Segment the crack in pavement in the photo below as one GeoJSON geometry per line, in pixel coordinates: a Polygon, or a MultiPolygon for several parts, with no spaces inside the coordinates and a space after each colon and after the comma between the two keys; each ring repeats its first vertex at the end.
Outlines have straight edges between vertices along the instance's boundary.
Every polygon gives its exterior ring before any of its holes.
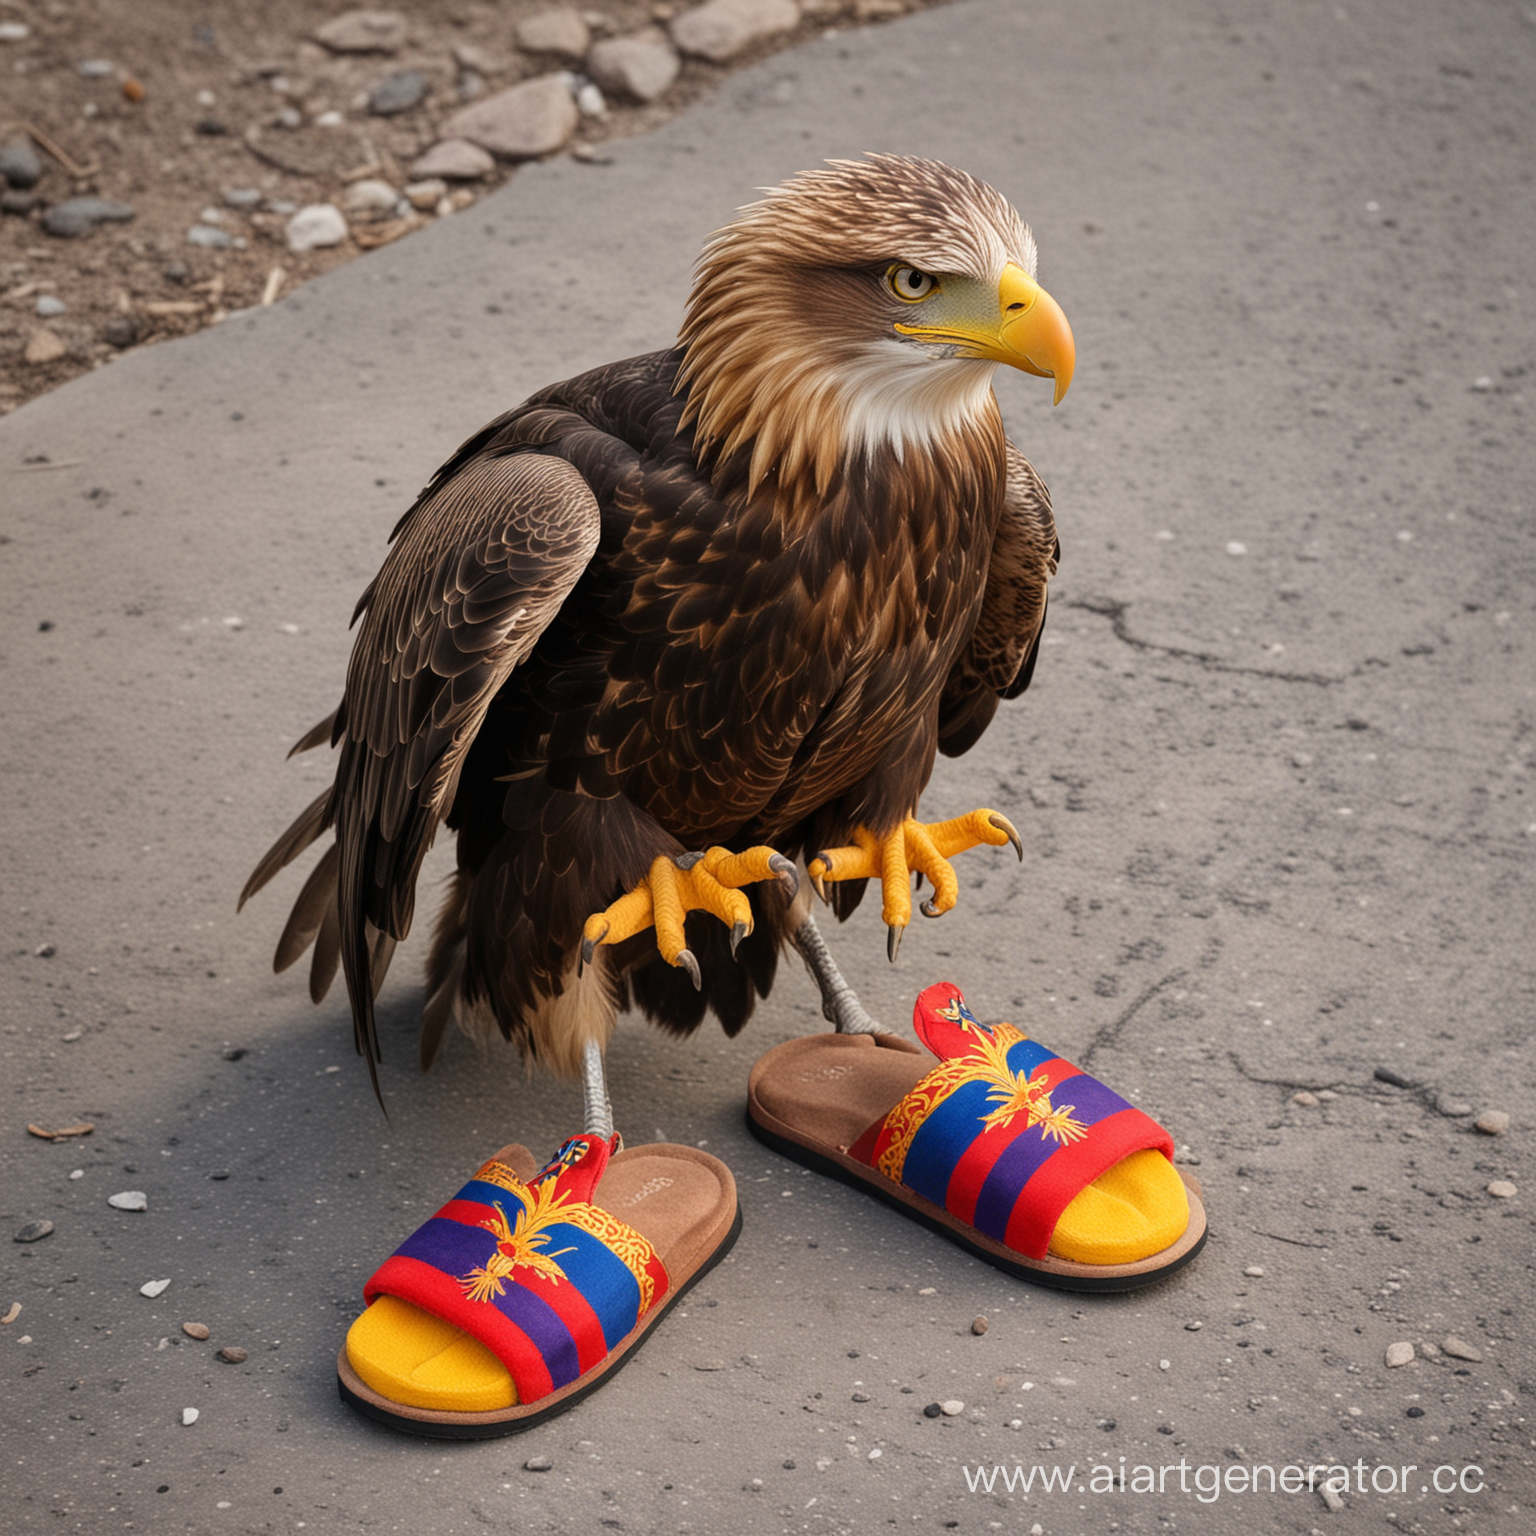
{"type": "Polygon", "coordinates": [[[1115,1044],[1122,1031],[1148,1002],[1166,988],[1184,977],[1188,972],[1182,968],[1170,973],[1148,987],[1113,1021],[1097,1030],[1080,1057],[1081,1064],[1086,1068],[1100,1048],[1115,1044]]]}
{"type": "Polygon", "coordinates": [[[1108,598],[1081,598],[1067,601],[1066,606],[1109,618],[1116,638],[1136,649],[1195,662],[1212,671],[1249,676],[1284,682],[1303,683],[1321,686],[1334,686],[1346,680],[1340,677],[1317,673],[1284,672],[1266,668],[1245,666],[1231,663],[1212,653],[1158,644],[1132,634],[1126,622],[1128,603],[1108,598]]]}

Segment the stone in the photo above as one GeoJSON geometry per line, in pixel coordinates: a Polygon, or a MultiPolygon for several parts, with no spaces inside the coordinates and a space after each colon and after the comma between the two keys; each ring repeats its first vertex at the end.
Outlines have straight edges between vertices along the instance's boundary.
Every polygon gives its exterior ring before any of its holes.
{"type": "Polygon", "coordinates": [[[121,202],[90,196],[84,196],[69,199],[46,210],[42,218],[42,228],[47,234],[60,238],[71,238],[86,235],[103,223],[129,222],[136,216],[133,206],[121,202]]]}
{"type": "Polygon", "coordinates": [[[234,244],[234,239],[228,231],[206,223],[197,223],[189,229],[186,237],[189,244],[197,247],[209,249],[228,249],[234,244]]]}
{"type": "Polygon", "coordinates": [[[30,137],[26,135],[18,135],[0,146],[0,176],[13,188],[24,190],[32,188],[41,178],[43,170],[42,162],[30,137]]]}
{"type": "Polygon", "coordinates": [[[8,189],[0,193],[0,213],[18,216],[26,216],[39,206],[41,199],[33,192],[8,189]]]}
{"type": "Polygon", "coordinates": [[[43,295],[36,301],[35,312],[41,318],[58,318],[67,312],[67,304],[53,295],[43,295]]]}
{"type": "Polygon", "coordinates": [[[984,1316],[977,1316],[973,1321],[971,1325],[971,1333],[978,1336],[984,1335],[989,1330],[989,1320],[984,1316]]]}
{"type": "Polygon", "coordinates": [[[169,1286],[171,1282],[170,1278],[148,1281],[139,1288],[139,1294],[153,1300],[161,1295],[169,1286]]]}
{"type": "Polygon", "coordinates": [[[575,100],[580,114],[585,117],[599,118],[605,116],[608,110],[607,103],[600,88],[589,79],[580,83],[575,92],[575,100]]]}
{"type": "Polygon", "coordinates": [[[289,220],[285,228],[285,239],[290,250],[299,253],[318,248],[330,247],[343,243],[348,237],[348,228],[344,215],[332,203],[308,205],[299,209],[289,220]]]}
{"type": "Polygon", "coordinates": [[[520,23],[515,30],[514,37],[519,47],[529,52],[553,55],[572,62],[582,60],[591,43],[591,32],[581,15],[572,8],[561,6],[536,13],[520,23]]]}
{"type": "Polygon", "coordinates": [[[35,333],[28,342],[24,354],[25,361],[32,365],[41,365],[59,360],[67,354],[67,348],[64,342],[52,331],[44,329],[35,333]]]}
{"type": "Polygon", "coordinates": [[[410,110],[424,100],[429,90],[429,83],[426,76],[418,70],[405,70],[392,75],[379,83],[369,94],[368,109],[371,114],[379,116],[393,116],[410,110]]]}
{"type": "Polygon", "coordinates": [[[254,209],[262,203],[263,193],[257,188],[242,187],[226,189],[222,195],[223,201],[227,206],[242,210],[254,209]]]}
{"type": "Polygon", "coordinates": [[[1249,1265],[1244,1268],[1243,1273],[1245,1277],[1252,1278],[1262,1278],[1265,1272],[1262,1266],[1256,1265],[1249,1265]]]}
{"type": "Polygon", "coordinates": [[[445,138],[466,139],[500,158],[517,160],[537,158],[560,149],[573,134],[580,116],[567,82],[560,75],[550,74],[527,80],[459,110],[441,128],[445,138]]]}
{"type": "Polygon", "coordinates": [[[1385,1365],[1389,1368],[1398,1368],[1409,1364],[1415,1357],[1415,1349],[1413,1343],[1406,1341],[1400,1341],[1390,1344],[1387,1348],[1385,1354],[1385,1365]]]}
{"type": "Polygon", "coordinates": [[[347,188],[342,199],[347,214],[365,219],[380,219],[389,217],[394,213],[401,196],[391,184],[378,179],[367,178],[354,183],[347,188]]]}
{"type": "Polygon", "coordinates": [[[1484,1358],[1480,1350],[1454,1335],[1448,1335],[1441,1343],[1440,1347],[1443,1353],[1453,1358],[1479,1364],[1484,1358]]]}
{"type": "Polygon", "coordinates": [[[107,1202],[114,1209],[132,1212],[142,1212],[147,1210],[147,1195],[142,1191],[126,1191],[110,1195],[107,1202]]]}
{"type": "Polygon", "coordinates": [[[114,66],[110,60],[97,58],[78,61],[76,68],[77,72],[82,78],[93,79],[100,79],[110,77],[114,72],[114,66]]]}
{"type": "Polygon", "coordinates": [[[334,53],[375,53],[392,54],[398,50],[405,38],[406,18],[401,12],[369,9],[356,9],[345,12],[322,25],[312,34],[315,40],[334,53]]]}
{"type": "Polygon", "coordinates": [[[404,196],[412,207],[420,211],[429,211],[436,208],[439,202],[447,195],[448,189],[447,182],[438,176],[409,183],[404,189],[404,196]]]}
{"type": "Polygon", "coordinates": [[[1490,1136],[1506,1134],[1510,1125],[1510,1117],[1507,1112],[1496,1110],[1487,1110],[1478,1116],[1474,1123],[1476,1130],[1490,1136]]]}
{"type": "Polygon", "coordinates": [[[552,1469],[553,1463],[549,1457],[540,1455],[529,1458],[524,1464],[526,1470],[537,1472],[546,1472],[552,1469]]]}
{"type": "Polygon", "coordinates": [[[200,1341],[206,1341],[210,1336],[210,1330],[207,1325],[197,1322],[185,1322],[181,1327],[185,1335],[200,1341]]]}
{"type": "Polygon", "coordinates": [[[675,17],[669,25],[673,41],[683,53],[718,63],[727,62],[753,46],[794,29],[800,22],[800,12],[795,0],[706,0],[705,4],[690,9],[675,17]]]}
{"type": "Polygon", "coordinates": [[[248,1357],[246,1350],[238,1346],[225,1346],[218,1351],[218,1358],[230,1364],[239,1364],[244,1362],[248,1357]]]}
{"type": "Polygon", "coordinates": [[[923,1410],[923,1414],[926,1418],[935,1419],[941,1416],[943,1411],[942,1405],[937,1402],[932,1402],[925,1406],[923,1410]]]}
{"type": "Polygon", "coordinates": [[[0,23],[0,42],[16,42],[25,41],[31,34],[30,26],[26,23],[11,21],[0,23]]]}
{"type": "Polygon", "coordinates": [[[131,315],[119,315],[108,321],[102,328],[102,339],[109,345],[120,351],[136,344],[141,335],[141,324],[137,316],[131,315]]]}
{"type": "Polygon", "coordinates": [[[593,45],[587,57],[586,68],[593,81],[609,95],[626,97],[644,103],[657,99],[667,91],[676,79],[681,66],[679,56],[657,28],[627,36],[602,40],[593,45]]]}
{"type": "Polygon", "coordinates": [[[1337,1513],[1345,1508],[1344,1501],[1338,1492],[1328,1483],[1323,1483],[1318,1487],[1319,1495],[1330,1512],[1337,1513]]]}
{"type": "Polygon", "coordinates": [[[192,1407],[187,1407],[182,1410],[181,1417],[181,1422],[183,1426],[190,1426],[196,1422],[200,1416],[198,1408],[192,1407]]]}
{"type": "Polygon", "coordinates": [[[1319,1101],[1313,1093],[1305,1090],[1301,1090],[1292,1095],[1290,1102],[1300,1107],[1316,1107],[1319,1101]]]}
{"type": "Polygon", "coordinates": [[[478,145],[461,138],[441,140],[411,164],[410,173],[415,181],[436,178],[463,181],[480,179],[495,171],[494,158],[478,145]]]}
{"type": "Polygon", "coordinates": [[[54,1225],[50,1220],[40,1219],[25,1224],[14,1233],[13,1241],[20,1243],[30,1243],[38,1241],[54,1232],[54,1225]]]}
{"type": "Polygon", "coordinates": [[[1437,1107],[1441,1115],[1452,1118],[1461,1118],[1472,1115],[1474,1111],[1474,1106],[1466,1101],[1446,1097],[1439,1101],[1437,1107]]]}
{"type": "Polygon", "coordinates": [[[946,1416],[957,1416],[963,1412],[965,1405],[962,1400],[951,1399],[940,1402],[941,1413],[946,1416]]]}
{"type": "Polygon", "coordinates": [[[1496,1180],[1489,1183],[1487,1187],[1487,1193],[1495,1198],[1506,1199],[1515,1197],[1519,1191],[1513,1182],[1505,1180],[1496,1180]]]}

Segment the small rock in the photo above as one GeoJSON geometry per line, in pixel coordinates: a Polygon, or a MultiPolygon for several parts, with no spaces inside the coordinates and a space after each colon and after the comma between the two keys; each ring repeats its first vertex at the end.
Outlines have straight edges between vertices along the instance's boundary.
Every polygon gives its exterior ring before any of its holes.
{"type": "Polygon", "coordinates": [[[1450,1335],[1441,1341],[1440,1347],[1443,1353],[1453,1358],[1475,1363],[1481,1362],[1484,1358],[1481,1351],[1454,1335],[1450,1335]]]}
{"type": "Polygon", "coordinates": [[[1430,1342],[1421,1342],[1418,1346],[1418,1354],[1427,1359],[1438,1359],[1442,1353],[1439,1346],[1430,1342]]]}
{"type": "Polygon", "coordinates": [[[679,56],[659,30],[651,29],[631,36],[603,40],[593,45],[587,58],[586,68],[594,82],[611,95],[627,97],[643,103],[653,101],[665,93],[677,78],[681,66],[679,56]]]}
{"type": "Polygon", "coordinates": [[[1171,1369],[1171,1360],[1163,1358],[1158,1361],[1158,1368],[1163,1371],[1167,1371],[1171,1369]]]}
{"type": "Polygon", "coordinates": [[[1387,1348],[1385,1354],[1385,1365],[1389,1368],[1398,1368],[1409,1364],[1415,1357],[1415,1349],[1413,1343],[1406,1341],[1400,1341],[1390,1344],[1387,1348]]]}
{"type": "Polygon", "coordinates": [[[922,1409],[923,1414],[926,1418],[933,1419],[940,1417],[943,1411],[942,1405],[937,1402],[931,1402],[922,1409]]]}
{"type": "Polygon", "coordinates": [[[1406,1416],[1412,1418],[1420,1418],[1424,1416],[1424,1409],[1417,1405],[1412,1405],[1406,1411],[1406,1416]]]}
{"type": "Polygon", "coordinates": [[[481,179],[494,171],[495,163],[491,155],[477,145],[461,138],[455,139],[449,138],[437,143],[411,165],[410,172],[413,179],[422,180],[434,178],[465,181],[481,179]]]}
{"type": "Polygon", "coordinates": [[[225,1346],[218,1351],[218,1358],[230,1364],[241,1364],[247,1359],[247,1351],[239,1346],[225,1346]]]}
{"type": "Polygon", "coordinates": [[[258,188],[229,188],[222,193],[223,202],[228,206],[242,210],[253,209],[260,205],[263,195],[258,188]]]}
{"type": "Polygon", "coordinates": [[[1319,1486],[1319,1494],[1329,1511],[1336,1513],[1344,1509],[1345,1505],[1341,1496],[1329,1485],[1325,1483],[1319,1486]]]}
{"type": "Polygon", "coordinates": [[[207,1325],[197,1322],[184,1322],[181,1329],[187,1336],[200,1341],[206,1341],[210,1336],[210,1330],[207,1325]]]}
{"type": "Polygon", "coordinates": [[[457,77],[455,90],[459,101],[466,104],[478,100],[484,95],[485,81],[482,75],[472,70],[463,70],[457,77]]]}
{"type": "Polygon", "coordinates": [[[1185,1323],[1184,1327],[1186,1331],[1196,1332],[1201,1330],[1203,1326],[1203,1322],[1199,1320],[1192,1320],[1185,1323]]]}
{"type": "Polygon", "coordinates": [[[476,72],[482,74],[494,72],[499,66],[498,60],[487,50],[473,43],[458,43],[453,46],[452,53],[455,62],[461,70],[476,72]]]}
{"type": "Polygon", "coordinates": [[[67,348],[62,340],[53,332],[45,329],[35,333],[28,342],[24,352],[24,360],[31,365],[42,365],[59,360],[67,354],[67,348]]]}
{"type": "Polygon", "coordinates": [[[942,1413],[946,1416],[957,1416],[964,1411],[965,1405],[962,1400],[952,1399],[943,1401],[939,1405],[942,1413]]]}
{"type": "Polygon", "coordinates": [[[233,237],[226,231],[211,224],[199,223],[189,228],[186,239],[188,244],[205,249],[228,249],[234,244],[233,237]]]}
{"type": "Polygon", "coordinates": [[[344,215],[332,203],[306,205],[292,216],[286,225],[285,237],[289,250],[298,253],[317,248],[330,247],[343,243],[348,237],[348,228],[344,215]]]}
{"type": "Polygon", "coordinates": [[[1262,1278],[1265,1273],[1264,1267],[1257,1265],[1250,1265],[1245,1267],[1243,1273],[1245,1277],[1254,1278],[1262,1278]]]}
{"type": "Polygon", "coordinates": [[[1487,1110],[1478,1116],[1474,1123],[1476,1129],[1481,1133],[1492,1136],[1505,1134],[1509,1130],[1510,1118],[1507,1112],[1496,1110],[1487,1110]]]}
{"type": "Polygon", "coordinates": [[[1290,1102],[1295,1105],[1302,1107],[1316,1107],[1319,1101],[1315,1095],[1309,1091],[1301,1090],[1292,1095],[1290,1102]]]}
{"type": "Polygon", "coordinates": [[[1390,1067],[1380,1066],[1374,1070],[1373,1076],[1376,1080],[1398,1088],[1407,1089],[1415,1088],[1417,1084],[1414,1080],[1390,1067]]]}
{"type": "Polygon", "coordinates": [[[336,109],[327,109],[316,116],[314,120],[314,126],[323,129],[329,129],[341,127],[345,122],[344,114],[336,109]]]}
{"type": "Polygon", "coordinates": [[[303,115],[298,109],[292,106],[285,106],[274,117],[272,121],[275,126],[292,131],[303,127],[303,115]]]}
{"type": "Polygon", "coordinates": [[[791,0],[706,0],[705,4],[689,9],[670,22],[671,37],[682,52],[718,63],[726,62],[756,44],[794,29],[800,22],[799,7],[791,0]]]}
{"type": "Polygon", "coordinates": [[[14,42],[25,41],[30,35],[30,26],[25,23],[10,21],[0,22],[0,42],[14,42]]]}
{"type": "Polygon", "coordinates": [[[21,1303],[13,1301],[3,1316],[0,1316],[0,1326],[8,1326],[15,1322],[23,1310],[21,1303]]]}
{"type": "Polygon", "coordinates": [[[1505,1180],[1497,1180],[1489,1183],[1487,1187],[1487,1193],[1495,1198],[1506,1199],[1515,1197],[1518,1192],[1517,1186],[1512,1182],[1505,1180]]]}
{"type": "Polygon", "coordinates": [[[334,53],[380,53],[391,54],[397,51],[405,37],[406,19],[401,12],[369,9],[357,9],[341,14],[321,26],[311,35],[325,47],[334,53]]]}
{"type": "Polygon", "coordinates": [[[591,32],[581,15],[573,9],[562,6],[536,13],[520,23],[513,34],[517,45],[528,52],[550,54],[572,62],[582,59],[591,43],[591,32]]]}
{"type": "Polygon", "coordinates": [[[524,1464],[525,1469],[534,1472],[546,1472],[552,1469],[553,1463],[549,1457],[540,1455],[529,1458],[524,1464]]]}
{"type": "Polygon", "coordinates": [[[851,1401],[855,1403],[866,1403],[870,1401],[869,1395],[861,1391],[855,1391],[851,1396],[851,1401]]]}
{"type": "Polygon", "coordinates": [[[72,238],[88,234],[101,224],[115,222],[129,222],[136,216],[132,205],[96,197],[84,196],[69,199],[46,209],[41,222],[44,232],[58,238],[72,238]]]}
{"type": "Polygon", "coordinates": [[[140,339],[141,327],[139,319],[132,315],[120,315],[107,322],[102,329],[102,339],[109,345],[120,350],[133,346],[140,339]]]}
{"type": "Polygon", "coordinates": [[[1096,1427],[1106,1432],[1114,1430],[1117,1426],[1117,1420],[1113,1418],[1102,1418],[1096,1421],[1096,1427]]]}
{"type": "Polygon", "coordinates": [[[205,116],[198,119],[195,125],[195,131],[199,136],[216,137],[228,136],[230,130],[228,124],[218,118],[211,116],[205,116]]]}
{"type": "Polygon", "coordinates": [[[139,1288],[139,1293],[147,1298],[152,1299],[156,1298],[166,1290],[172,1282],[169,1278],[148,1281],[139,1288]]]}
{"type": "Polygon", "coordinates": [[[181,1417],[181,1422],[183,1426],[189,1426],[197,1422],[199,1416],[199,1410],[194,1407],[187,1407],[182,1410],[181,1417]]]}
{"type": "Polygon", "coordinates": [[[973,1321],[971,1325],[971,1332],[978,1336],[983,1335],[988,1331],[989,1325],[989,1320],[984,1316],[977,1316],[973,1321]]]}
{"type": "Polygon", "coordinates": [[[1461,1118],[1471,1115],[1474,1110],[1474,1106],[1468,1102],[1448,1098],[1444,1098],[1439,1101],[1437,1107],[1441,1115],[1452,1118],[1461,1118]]]}
{"type": "Polygon", "coordinates": [[[35,193],[7,189],[0,193],[0,213],[18,216],[28,216],[42,201],[35,193]]]}
{"type": "Polygon", "coordinates": [[[694,1369],[703,1372],[723,1371],[726,1367],[724,1360],[712,1359],[695,1363],[694,1369]]]}
{"type": "Polygon", "coordinates": [[[597,118],[605,116],[608,110],[607,103],[600,88],[592,81],[588,80],[579,84],[575,92],[575,99],[578,110],[582,116],[597,118]]]}
{"type": "Polygon", "coordinates": [[[393,186],[384,181],[370,178],[358,181],[349,186],[342,197],[347,214],[365,219],[382,219],[391,216],[395,211],[400,195],[393,186]]]}
{"type": "Polygon", "coordinates": [[[33,952],[34,956],[41,958],[52,958],[56,953],[56,946],[50,942],[46,942],[37,946],[33,952]]]}
{"type": "Polygon", "coordinates": [[[431,211],[448,192],[446,181],[438,176],[418,181],[413,181],[404,188],[404,195],[410,205],[420,211],[431,211]]]}
{"type": "MultiPolygon", "coordinates": [[[[579,112],[566,82],[559,75],[549,74],[527,80],[459,110],[441,128],[446,138],[466,139],[501,158],[516,160],[536,158],[562,148],[578,125],[579,112]]],[[[413,174],[426,174],[413,168],[413,174]]]]}
{"type": "Polygon", "coordinates": [[[418,70],[405,70],[390,76],[373,88],[368,97],[368,110],[372,115],[389,116],[401,114],[417,106],[428,95],[429,83],[426,76],[418,70]]]}
{"type": "Polygon", "coordinates": [[[12,1240],[19,1243],[32,1243],[46,1237],[54,1231],[54,1225],[50,1220],[42,1219],[27,1223],[17,1230],[12,1240]]]}
{"type": "Polygon", "coordinates": [[[18,135],[0,146],[0,177],[12,187],[21,190],[31,189],[40,180],[43,170],[42,162],[30,137],[25,135],[18,135]]]}
{"type": "Polygon", "coordinates": [[[141,1212],[147,1210],[147,1194],[142,1191],[125,1191],[109,1196],[107,1202],[114,1209],[133,1212],[141,1212]]]}
{"type": "Polygon", "coordinates": [[[83,60],[77,63],[76,69],[78,74],[84,78],[105,78],[111,76],[114,72],[114,65],[108,60],[98,58],[83,60]]]}

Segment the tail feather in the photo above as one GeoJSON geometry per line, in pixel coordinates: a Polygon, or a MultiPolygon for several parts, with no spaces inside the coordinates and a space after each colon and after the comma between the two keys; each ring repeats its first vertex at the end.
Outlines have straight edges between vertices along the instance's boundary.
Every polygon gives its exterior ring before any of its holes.
{"type": "Polygon", "coordinates": [[[309,992],[312,1002],[318,1004],[323,1000],[335,978],[340,964],[340,933],[339,910],[334,897],[324,911],[320,927],[315,937],[309,981],[309,992]]]}
{"type": "Polygon", "coordinates": [[[333,843],[312,870],[298,896],[279,940],[274,959],[274,970],[279,973],[286,970],[307,950],[321,928],[327,911],[335,909],[337,871],[339,864],[339,846],[333,843]]]}
{"type": "Polygon", "coordinates": [[[330,824],[332,789],[328,788],[321,792],[278,839],[262,858],[249,878],[239,897],[237,911],[278,873],[310,846],[330,824]]]}

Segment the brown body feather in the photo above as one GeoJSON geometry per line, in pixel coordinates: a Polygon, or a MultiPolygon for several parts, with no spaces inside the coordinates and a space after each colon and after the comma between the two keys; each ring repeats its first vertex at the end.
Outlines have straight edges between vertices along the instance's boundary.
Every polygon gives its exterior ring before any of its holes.
{"type": "MultiPolygon", "coordinates": [[[[757,926],[731,960],[723,924],[695,913],[686,928],[705,980],[702,992],[661,961],[647,935],[605,952],[578,984],[574,964],[583,921],[637,882],[657,855],[768,842],[793,858],[846,842],[857,824],[887,832],[915,809],[938,750],[962,751],[980,735],[998,702],[1028,683],[1057,552],[1048,497],[1027,461],[1006,443],[993,398],[925,441],[851,448],[837,409],[795,414],[789,368],[782,414],[742,436],[709,398],[712,348],[709,260],[703,266],[686,347],[619,362],[543,392],[475,434],[443,467],[396,528],[390,553],[358,605],[361,628],[331,731],[311,730],[301,747],[328,737],[339,748],[335,781],[257,866],[242,901],[328,829],[337,838],[302,890],[277,952],[280,968],[317,942],[311,989],[324,990],[339,956],[351,996],[359,1049],[378,1055],[372,1003],[391,949],[411,926],[417,873],[441,821],[457,834],[457,873],[436,925],[421,1054],[429,1061],[449,1017],[499,1031],[556,1068],[575,1070],[583,1038],[602,1038],[627,996],[665,1027],[687,1032],[711,1009],[733,1034],[768,990],[793,916],[778,886],[748,888],[757,926]]],[[[816,303],[855,302],[870,285],[862,270],[833,272],[816,303]]],[[[857,904],[858,889],[838,887],[840,912],[857,904]]]]}

